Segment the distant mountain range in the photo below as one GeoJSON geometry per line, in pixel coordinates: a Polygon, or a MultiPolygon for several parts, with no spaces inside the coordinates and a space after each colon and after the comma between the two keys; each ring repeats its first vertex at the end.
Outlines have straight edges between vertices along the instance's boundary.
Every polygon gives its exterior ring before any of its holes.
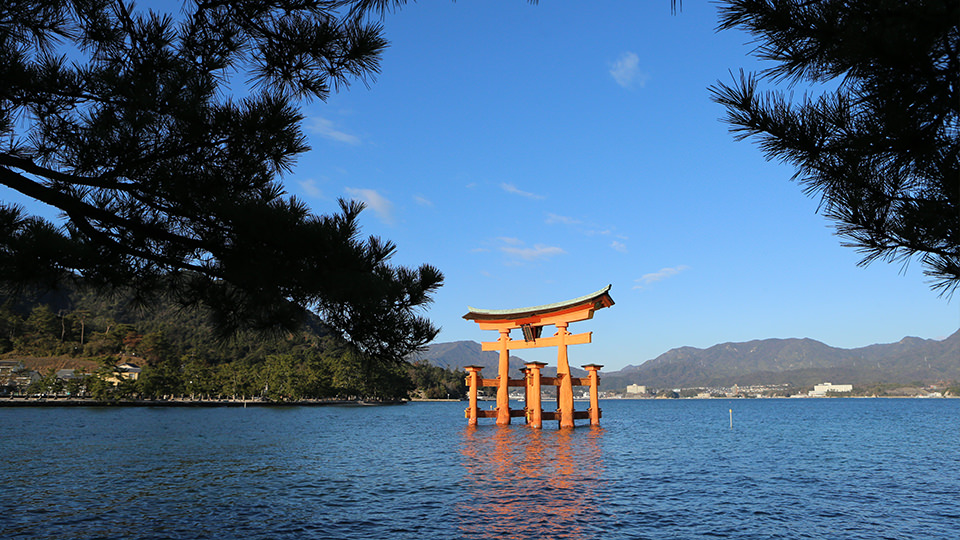
{"type": "MultiPolygon", "coordinates": [[[[616,371],[601,371],[601,388],[607,390],[623,389],[631,383],[656,388],[698,387],[767,384],[785,384],[807,386],[826,381],[850,384],[930,382],[960,380],[960,329],[954,334],[942,341],[906,337],[896,343],[878,344],[852,349],[835,348],[811,339],[774,339],[756,340],[743,343],[723,343],[704,349],[685,347],[673,349],[651,360],[616,371]]],[[[496,377],[498,355],[494,352],[481,352],[480,344],[472,340],[432,344],[419,357],[439,366],[460,369],[468,365],[484,365],[484,376],[496,377]]],[[[525,360],[511,356],[511,377],[517,377],[525,360]]],[[[574,369],[575,376],[584,376],[584,371],[574,369]]],[[[555,368],[549,368],[549,374],[555,373],[555,368]]]]}

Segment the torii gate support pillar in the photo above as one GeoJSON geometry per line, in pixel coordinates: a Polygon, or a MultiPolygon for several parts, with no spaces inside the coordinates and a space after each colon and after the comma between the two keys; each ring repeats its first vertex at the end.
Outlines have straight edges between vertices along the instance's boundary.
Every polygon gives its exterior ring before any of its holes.
{"type": "Polygon", "coordinates": [[[598,426],[600,422],[599,395],[598,386],[599,388],[599,370],[604,366],[595,364],[581,366],[588,371],[588,375],[590,392],[590,398],[589,417],[591,426],[598,426]]]}
{"type": "Polygon", "coordinates": [[[476,426],[478,423],[478,394],[480,383],[479,376],[483,366],[466,366],[465,368],[468,374],[467,380],[469,393],[468,409],[465,411],[469,426],[476,426]]]}
{"type": "Polygon", "coordinates": [[[498,368],[497,416],[496,425],[509,425],[511,416],[509,405],[509,352],[508,345],[510,341],[509,329],[500,329],[500,335],[498,341],[500,345],[498,368]]]}
{"type": "Polygon", "coordinates": [[[558,322],[556,335],[558,339],[558,359],[557,376],[559,384],[558,386],[559,428],[572,428],[575,426],[574,419],[574,404],[573,387],[567,352],[567,346],[566,339],[570,334],[567,330],[567,322],[558,322]]]}
{"type": "Polygon", "coordinates": [[[538,362],[531,362],[526,364],[526,402],[525,400],[527,422],[530,427],[538,429],[542,428],[541,382],[541,369],[546,366],[546,363],[538,362]]]}

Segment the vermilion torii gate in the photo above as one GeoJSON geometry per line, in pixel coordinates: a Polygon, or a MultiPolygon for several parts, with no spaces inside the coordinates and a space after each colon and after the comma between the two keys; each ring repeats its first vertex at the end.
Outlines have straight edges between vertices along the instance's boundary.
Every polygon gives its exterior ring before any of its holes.
{"type": "Polygon", "coordinates": [[[542,420],[558,420],[561,428],[574,427],[574,420],[589,418],[592,425],[598,425],[600,416],[598,397],[598,371],[602,366],[594,364],[582,366],[590,372],[587,378],[571,378],[566,346],[590,343],[592,332],[572,334],[567,330],[569,323],[591,319],[595,310],[612,306],[614,302],[609,294],[611,286],[607,287],[591,294],[563,302],[514,310],[481,310],[470,307],[464,319],[477,321],[481,330],[497,330],[500,335],[496,342],[482,342],[482,351],[499,351],[498,375],[496,379],[480,379],[481,366],[467,366],[470,400],[466,414],[470,425],[476,425],[479,417],[495,417],[498,425],[510,424],[512,417],[524,416],[533,428],[542,428],[542,420]],[[538,362],[526,363],[525,379],[508,379],[510,350],[558,346],[557,377],[540,377],[540,371],[546,364],[538,362]],[[493,411],[478,410],[477,401],[479,386],[497,386],[497,408],[493,411]],[[541,411],[541,384],[558,386],[558,409],[555,413],[541,411]],[[574,412],[573,386],[585,386],[590,386],[590,410],[581,412],[574,412]],[[512,386],[524,386],[526,391],[525,410],[510,411],[508,388],[512,386]],[[543,326],[557,326],[557,332],[551,337],[541,337],[543,326]],[[514,329],[522,329],[523,340],[510,340],[510,332],[514,329]]]}

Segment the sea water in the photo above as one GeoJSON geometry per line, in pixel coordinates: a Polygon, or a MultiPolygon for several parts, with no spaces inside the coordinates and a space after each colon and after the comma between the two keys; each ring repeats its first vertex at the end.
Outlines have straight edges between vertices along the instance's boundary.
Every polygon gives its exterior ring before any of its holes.
{"type": "Polygon", "coordinates": [[[376,407],[129,408],[0,408],[0,539],[455,539],[459,538],[682,539],[960,539],[960,399],[843,399],[673,400],[602,400],[602,427],[558,431],[554,421],[535,431],[520,423],[499,427],[482,418],[480,427],[467,427],[462,403],[421,403],[376,407]]]}

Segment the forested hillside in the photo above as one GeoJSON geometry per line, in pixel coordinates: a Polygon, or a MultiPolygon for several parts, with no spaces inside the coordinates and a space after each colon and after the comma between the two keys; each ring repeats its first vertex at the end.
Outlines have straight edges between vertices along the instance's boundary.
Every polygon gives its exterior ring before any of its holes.
{"type": "Polygon", "coordinates": [[[217,338],[204,312],[181,310],[174,302],[157,301],[148,309],[138,308],[134,297],[120,292],[108,297],[88,292],[65,290],[40,295],[0,296],[0,360],[23,362],[25,368],[38,371],[43,379],[31,381],[32,390],[48,393],[63,392],[67,381],[56,378],[56,369],[76,369],[77,376],[85,380],[85,393],[101,399],[143,398],[150,399],[177,396],[214,399],[260,397],[273,400],[291,400],[326,397],[397,399],[419,394],[431,397],[462,397],[464,373],[418,364],[402,363],[387,367],[364,361],[340,338],[313,318],[301,330],[280,335],[240,334],[227,339],[217,338]],[[117,366],[128,362],[142,369],[136,379],[123,376],[117,366]]]}

